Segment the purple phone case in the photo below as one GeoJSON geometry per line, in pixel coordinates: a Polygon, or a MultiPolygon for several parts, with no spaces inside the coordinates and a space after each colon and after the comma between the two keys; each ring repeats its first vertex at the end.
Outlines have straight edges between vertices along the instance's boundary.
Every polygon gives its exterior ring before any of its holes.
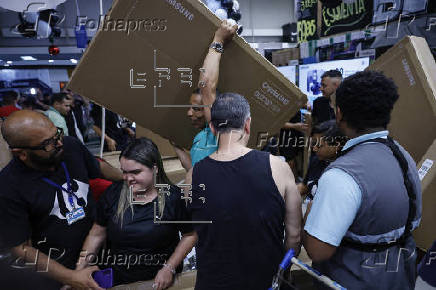
{"type": "Polygon", "coordinates": [[[113,285],[113,273],[112,268],[108,268],[103,270],[97,271],[92,274],[93,278],[101,288],[106,288],[104,289],[111,288],[113,285]]]}

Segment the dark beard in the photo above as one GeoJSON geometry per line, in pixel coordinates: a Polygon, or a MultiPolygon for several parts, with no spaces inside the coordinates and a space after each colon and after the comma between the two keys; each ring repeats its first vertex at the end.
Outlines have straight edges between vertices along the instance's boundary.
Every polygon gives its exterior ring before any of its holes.
{"type": "Polygon", "coordinates": [[[64,152],[62,147],[55,149],[51,155],[47,158],[44,158],[39,156],[32,152],[29,152],[29,160],[35,165],[41,169],[49,169],[53,167],[58,168],[60,164],[63,159],[64,152]]]}

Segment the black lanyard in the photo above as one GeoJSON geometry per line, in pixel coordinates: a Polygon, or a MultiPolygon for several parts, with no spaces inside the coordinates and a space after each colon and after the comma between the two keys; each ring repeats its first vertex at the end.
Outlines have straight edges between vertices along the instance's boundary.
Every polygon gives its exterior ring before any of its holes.
{"type": "MultiPolygon", "coordinates": [[[[381,138],[377,138],[366,140],[354,145],[347,149],[340,152],[339,156],[343,156],[357,146],[361,144],[371,142],[380,143],[386,145],[392,152],[394,156],[397,160],[399,164],[403,174],[404,183],[409,199],[409,210],[404,232],[400,238],[394,243],[389,243],[389,245],[394,245],[398,243],[404,244],[407,238],[411,235],[411,231],[413,227],[412,223],[417,211],[416,204],[415,205],[417,196],[412,183],[408,175],[408,163],[404,155],[401,151],[398,146],[390,136],[385,139],[381,138]]],[[[384,245],[383,243],[375,245],[373,244],[367,244],[372,247],[379,245],[383,247],[384,245]]],[[[354,241],[347,241],[347,243],[354,243],[354,241]]]]}
{"type": "Polygon", "coordinates": [[[61,164],[64,170],[67,182],[67,187],[66,189],[62,186],[58,184],[47,178],[44,177],[41,179],[50,185],[68,193],[68,200],[70,204],[73,209],[75,208],[73,196],[78,200],[78,198],[74,193],[72,190],[71,185],[71,181],[69,173],[67,168],[64,162],[61,163],[61,164]]]}

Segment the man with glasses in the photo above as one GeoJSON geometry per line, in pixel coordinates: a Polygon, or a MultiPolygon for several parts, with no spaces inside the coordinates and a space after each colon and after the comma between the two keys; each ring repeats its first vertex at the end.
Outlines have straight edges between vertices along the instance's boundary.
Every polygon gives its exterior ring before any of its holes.
{"type": "Polygon", "coordinates": [[[205,116],[204,107],[200,93],[200,89],[196,88],[190,97],[190,102],[192,106],[187,110],[187,115],[190,120],[193,127],[201,131],[194,137],[193,144],[189,153],[188,153],[182,148],[171,141],[170,141],[173,146],[176,153],[186,171],[189,171],[197,162],[216,151],[217,147],[217,142],[215,137],[209,127],[208,121],[205,116]]]}
{"type": "Polygon", "coordinates": [[[99,268],[93,267],[78,271],[73,271],[84,240],[93,222],[95,205],[89,190],[89,179],[102,176],[110,180],[120,180],[122,176],[120,172],[110,167],[105,163],[99,163],[79,141],[72,137],[64,137],[63,128],[58,128],[45,116],[37,112],[24,110],[13,113],[2,125],[2,133],[9,146],[14,158],[0,173],[0,250],[10,250],[16,257],[12,262],[13,267],[25,267],[31,265],[39,272],[45,272],[52,280],[47,280],[47,289],[58,288],[64,283],[77,288],[99,288],[90,275],[99,268]]]}

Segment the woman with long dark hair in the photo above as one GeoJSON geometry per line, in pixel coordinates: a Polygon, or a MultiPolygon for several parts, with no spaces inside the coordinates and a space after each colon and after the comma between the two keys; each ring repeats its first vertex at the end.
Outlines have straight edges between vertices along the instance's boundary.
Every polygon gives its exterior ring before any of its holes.
{"type": "Polygon", "coordinates": [[[77,268],[81,269],[89,265],[99,265],[101,269],[112,267],[115,286],[134,282],[154,279],[156,289],[165,289],[172,284],[175,272],[181,272],[183,258],[191,251],[197,239],[196,235],[189,224],[177,222],[188,220],[185,202],[181,190],[172,184],[165,173],[161,157],[156,145],[150,139],[144,138],[133,140],[121,153],[120,162],[124,180],[114,184],[106,190],[98,202],[96,220],[84,244],[77,268]],[[98,252],[106,240],[106,249],[98,252]],[[161,188],[166,186],[165,190],[159,190],[156,185],[161,188]],[[182,232],[182,239],[178,236],[182,232]]]}

